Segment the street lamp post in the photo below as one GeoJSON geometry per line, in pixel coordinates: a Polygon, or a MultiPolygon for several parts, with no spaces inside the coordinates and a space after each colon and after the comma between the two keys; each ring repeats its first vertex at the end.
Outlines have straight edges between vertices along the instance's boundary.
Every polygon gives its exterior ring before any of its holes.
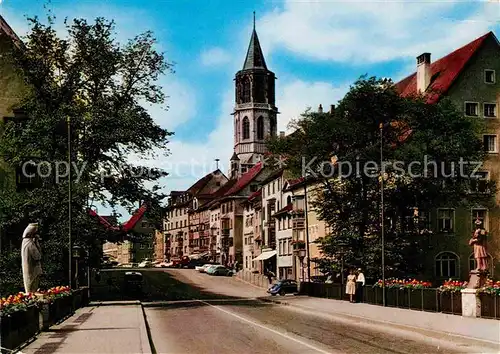
{"type": "Polygon", "coordinates": [[[379,126],[380,132],[380,164],[381,162],[380,171],[381,207],[381,219],[380,223],[381,227],[381,252],[382,274],[382,288],[383,302],[383,306],[386,306],[386,299],[385,276],[385,246],[384,223],[384,182],[383,159],[383,125],[381,122],[379,126]]]}
{"type": "Polygon", "coordinates": [[[71,199],[72,201],[71,178],[71,120],[70,116],[67,117],[68,151],[68,167],[69,171],[68,176],[68,247],[69,261],[68,263],[69,269],[68,273],[69,277],[69,285],[72,289],[72,251],[73,247],[72,242],[72,206],[71,199]]]}
{"type": "Polygon", "coordinates": [[[346,249],[349,246],[344,242],[342,241],[338,243],[339,251],[340,249],[341,263],[341,274],[340,272],[341,280],[341,294],[340,296],[342,300],[342,295],[344,287],[344,257],[346,249]]]}

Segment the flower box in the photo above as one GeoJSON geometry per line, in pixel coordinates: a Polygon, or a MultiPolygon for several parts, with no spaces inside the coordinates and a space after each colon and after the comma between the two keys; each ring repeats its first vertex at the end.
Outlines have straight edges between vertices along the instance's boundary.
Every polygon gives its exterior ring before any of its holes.
{"type": "Polygon", "coordinates": [[[0,317],[0,321],[1,331],[0,335],[2,347],[10,350],[14,350],[34,337],[39,331],[39,308],[35,305],[29,305],[24,310],[20,310],[0,317]]]}

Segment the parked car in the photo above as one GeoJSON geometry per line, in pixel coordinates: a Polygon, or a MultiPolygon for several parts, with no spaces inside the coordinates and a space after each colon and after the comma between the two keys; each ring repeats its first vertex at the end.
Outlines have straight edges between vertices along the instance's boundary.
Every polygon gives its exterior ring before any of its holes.
{"type": "Polygon", "coordinates": [[[188,256],[183,256],[183,257],[179,259],[180,258],[174,259],[172,260],[174,269],[175,268],[182,268],[186,267],[189,263],[190,259],[188,256]]]}
{"type": "Polygon", "coordinates": [[[153,267],[153,266],[152,262],[148,260],[145,260],[139,264],[138,267],[141,268],[149,268],[153,267]]]}
{"type": "Polygon", "coordinates": [[[292,280],[284,279],[286,280],[281,280],[279,281],[266,291],[269,293],[273,296],[278,295],[283,296],[289,293],[293,293],[294,294],[298,293],[298,286],[296,281],[292,280]]]}
{"type": "Polygon", "coordinates": [[[213,263],[206,263],[201,266],[197,266],[195,269],[201,273],[205,273],[209,267],[214,266],[220,265],[221,264],[213,263]]]}
{"type": "Polygon", "coordinates": [[[206,271],[207,274],[217,276],[221,275],[224,276],[231,276],[233,275],[233,271],[229,269],[222,265],[213,265],[209,267],[208,267],[206,271]]]}

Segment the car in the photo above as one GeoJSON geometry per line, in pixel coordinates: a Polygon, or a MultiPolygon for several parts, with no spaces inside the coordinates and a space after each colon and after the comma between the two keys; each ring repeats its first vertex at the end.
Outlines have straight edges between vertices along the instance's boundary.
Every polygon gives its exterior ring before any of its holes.
{"type": "Polygon", "coordinates": [[[142,294],[143,286],[143,277],[142,273],[138,272],[126,272],[124,276],[123,283],[123,289],[126,295],[138,295],[142,294]]]}
{"type": "Polygon", "coordinates": [[[206,273],[206,272],[209,267],[218,265],[220,264],[209,263],[207,263],[201,266],[197,266],[195,269],[201,273],[206,273]]]}
{"type": "Polygon", "coordinates": [[[267,292],[274,296],[278,294],[281,296],[284,296],[289,293],[295,294],[298,293],[298,286],[296,281],[287,279],[284,279],[279,281],[268,289],[267,292]]]}
{"type": "Polygon", "coordinates": [[[152,262],[148,260],[145,260],[139,264],[138,267],[141,268],[149,268],[153,267],[153,266],[152,262]]]}
{"type": "Polygon", "coordinates": [[[220,275],[225,276],[231,276],[233,275],[233,271],[229,269],[222,265],[212,265],[214,266],[210,266],[207,270],[206,273],[210,275],[216,276],[220,275]]]}

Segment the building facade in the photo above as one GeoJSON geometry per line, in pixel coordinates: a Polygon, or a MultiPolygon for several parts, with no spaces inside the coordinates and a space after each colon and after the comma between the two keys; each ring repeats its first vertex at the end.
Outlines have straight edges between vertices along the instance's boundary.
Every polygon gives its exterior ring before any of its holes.
{"type": "MultiPolygon", "coordinates": [[[[492,31],[436,61],[432,62],[430,53],[423,53],[417,57],[416,72],[395,85],[402,95],[410,95],[418,92],[425,93],[432,104],[444,96],[448,97],[465,116],[481,119],[485,122],[486,130],[483,135],[484,149],[488,155],[477,180],[471,183],[471,194],[485,192],[480,180],[494,180],[498,185],[500,178],[499,136],[500,132],[499,112],[500,100],[500,82],[498,76],[500,72],[500,44],[492,31]]],[[[471,248],[468,244],[476,219],[483,221],[484,227],[489,231],[488,246],[490,258],[490,274],[494,277],[498,277],[497,273],[500,259],[500,231],[498,227],[500,220],[500,193],[495,196],[495,205],[489,208],[484,205],[476,204],[468,208],[439,207],[430,211],[429,224],[434,233],[429,240],[430,251],[424,255],[426,263],[425,276],[441,281],[449,278],[468,279],[469,271],[476,268],[471,248]]]]}

